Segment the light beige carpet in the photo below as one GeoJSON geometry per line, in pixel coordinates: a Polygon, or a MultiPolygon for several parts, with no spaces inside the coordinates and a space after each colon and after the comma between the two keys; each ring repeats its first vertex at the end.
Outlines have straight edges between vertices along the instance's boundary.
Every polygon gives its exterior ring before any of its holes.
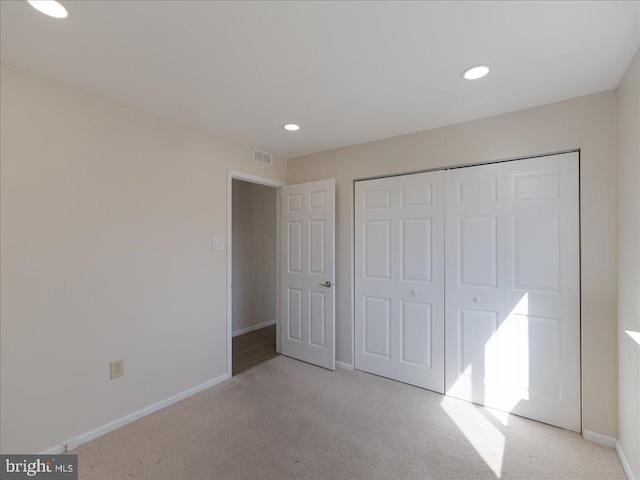
{"type": "Polygon", "coordinates": [[[505,414],[407,385],[361,372],[329,371],[284,357],[277,357],[205,391],[82,446],[72,452],[79,455],[80,479],[375,479],[492,478],[621,479],[625,477],[615,451],[583,440],[578,434],[515,416],[505,414]]]}

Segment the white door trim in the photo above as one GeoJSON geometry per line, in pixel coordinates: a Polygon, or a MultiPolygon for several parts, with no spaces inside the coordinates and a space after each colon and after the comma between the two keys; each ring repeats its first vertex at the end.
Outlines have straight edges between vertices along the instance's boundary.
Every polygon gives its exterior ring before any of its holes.
{"type": "MultiPolygon", "coordinates": [[[[227,374],[229,378],[232,376],[232,337],[233,333],[232,322],[232,289],[231,287],[232,275],[232,181],[235,179],[257,184],[278,188],[286,185],[286,183],[271,179],[230,169],[228,169],[227,196],[227,272],[226,276],[227,298],[227,330],[226,334],[227,340],[227,374]]],[[[279,205],[280,199],[278,194],[276,207],[277,213],[276,222],[277,226],[276,233],[276,245],[279,245],[280,237],[280,209],[279,205]]],[[[280,353],[280,346],[279,323],[276,323],[276,351],[280,353]]],[[[279,318],[280,305],[279,294],[279,287],[277,284],[276,289],[277,305],[276,303],[277,314],[276,318],[279,318]]],[[[276,275],[279,279],[279,247],[276,254],[276,262],[277,268],[276,275]]]]}

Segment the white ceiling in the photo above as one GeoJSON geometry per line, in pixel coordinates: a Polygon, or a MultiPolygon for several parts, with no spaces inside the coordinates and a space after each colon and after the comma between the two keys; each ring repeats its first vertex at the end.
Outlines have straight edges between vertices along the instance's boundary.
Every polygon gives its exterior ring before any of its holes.
{"type": "Polygon", "coordinates": [[[21,1],[0,1],[1,60],[172,119],[287,158],[443,126],[615,88],[640,44],[640,3],[636,1],[552,2],[356,2],[80,1],[61,1],[71,13],[67,20],[51,20],[21,1]],[[461,70],[481,62],[493,65],[492,75],[474,83],[460,79],[461,70]],[[300,132],[286,133],[281,126],[291,121],[302,125],[300,132]]]}

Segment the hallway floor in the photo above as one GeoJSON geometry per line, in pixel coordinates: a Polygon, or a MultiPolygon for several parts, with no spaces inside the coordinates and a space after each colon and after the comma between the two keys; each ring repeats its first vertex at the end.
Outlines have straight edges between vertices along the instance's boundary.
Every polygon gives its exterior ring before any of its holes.
{"type": "Polygon", "coordinates": [[[276,351],[276,324],[233,337],[232,342],[232,377],[255,366],[279,355],[276,351]]]}

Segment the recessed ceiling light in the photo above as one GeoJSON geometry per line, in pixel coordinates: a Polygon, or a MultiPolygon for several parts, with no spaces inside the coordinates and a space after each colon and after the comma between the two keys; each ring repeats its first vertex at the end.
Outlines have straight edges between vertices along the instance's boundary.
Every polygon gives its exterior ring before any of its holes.
{"type": "Polygon", "coordinates": [[[33,7],[39,11],[49,16],[62,19],[67,17],[68,13],[65,7],[56,1],[54,0],[28,0],[28,3],[33,7]]]}
{"type": "Polygon", "coordinates": [[[474,80],[479,79],[487,75],[490,71],[490,67],[487,65],[478,65],[469,68],[463,71],[461,75],[464,79],[470,80],[474,80]]]}
{"type": "Polygon", "coordinates": [[[300,126],[296,124],[286,124],[282,127],[286,130],[289,131],[296,131],[300,130],[300,126]]]}

